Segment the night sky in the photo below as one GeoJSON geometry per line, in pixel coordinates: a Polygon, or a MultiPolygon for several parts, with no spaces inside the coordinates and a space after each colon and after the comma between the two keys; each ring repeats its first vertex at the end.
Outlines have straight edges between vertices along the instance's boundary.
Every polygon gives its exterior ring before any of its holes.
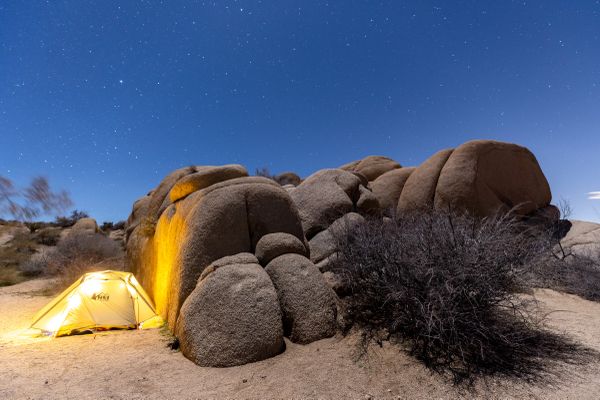
{"type": "Polygon", "coordinates": [[[479,137],[514,142],[527,146],[535,153],[550,183],[555,201],[569,199],[576,218],[600,221],[600,200],[587,193],[600,190],[600,2],[583,0],[491,1],[283,1],[46,1],[0,0],[0,174],[24,186],[35,175],[46,175],[54,187],[68,189],[78,209],[86,210],[100,221],[126,219],[134,200],[152,188],[171,170],[186,165],[240,163],[252,171],[265,166],[275,173],[292,170],[305,177],[319,168],[332,167],[372,154],[388,155],[406,166],[419,164],[436,151],[479,137]]]}

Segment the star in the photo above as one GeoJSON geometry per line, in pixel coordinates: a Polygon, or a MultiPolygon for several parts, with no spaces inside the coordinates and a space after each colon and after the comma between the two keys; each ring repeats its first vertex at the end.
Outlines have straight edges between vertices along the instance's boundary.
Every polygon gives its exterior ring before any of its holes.
{"type": "Polygon", "coordinates": [[[123,84],[124,82],[121,78],[119,81],[119,84],[123,84]]]}

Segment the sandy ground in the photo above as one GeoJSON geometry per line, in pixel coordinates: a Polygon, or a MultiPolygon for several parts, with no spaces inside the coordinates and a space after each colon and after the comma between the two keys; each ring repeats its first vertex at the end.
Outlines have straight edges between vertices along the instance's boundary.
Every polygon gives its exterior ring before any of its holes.
{"type": "MultiPolygon", "coordinates": [[[[170,337],[162,330],[125,331],[51,339],[33,339],[20,335],[32,317],[50,298],[36,293],[48,285],[49,281],[35,280],[0,289],[0,399],[189,399],[230,398],[336,398],[365,399],[369,398],[418,399],[479,398],[494,399],[517,398],[548,399],[600,399],[600,364],[593,364],[562,371],[566,375],[562,384],[553,386],[501,380],[490,380],[477,384],[473,391],[458,390],[441,377],[430,373],[409,357],[387,346],[374,352],[368,361],[354,362],[352,338],[331,338],[303,346],[287,342],[287,350],[277,357],[257,363],[226,369],[197,367],[179,352],[166,348],[170,337]]],[[[547,310],[559,310],[550,314],[550,325],[561,331],[565,331],[590,347],[600,350],[600,304],[548,290],[538,290],[534,293],[547,310]]]]}

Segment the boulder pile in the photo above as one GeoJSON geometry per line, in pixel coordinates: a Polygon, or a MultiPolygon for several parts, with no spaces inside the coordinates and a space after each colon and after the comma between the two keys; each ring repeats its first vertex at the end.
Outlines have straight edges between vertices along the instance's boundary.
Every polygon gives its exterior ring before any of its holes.
{"type": "Polygon", "coordinates": [[[337,328],[337,295],[342,290],[331,268],[336,256],[335,235],[370,218],[396,218],[404,213],[448,209],[484,216],[508,210],[527,217],[557,218],[551,202],[550,188],[533,154],[519,145],[490,141],[472,141],[453,149],[440,151],[417,167],[404,167],[388,157],[370,156],[335,169],[320,170],[303,180],[293,172],[272,177],[250,177],[242,165],[195,166],[179,169],[166,176],[156,188],[135,202],[126,227],[126,243],[129,266],[153,299],[157,308],[179,340],[184,355],[201,366],[227,367],[265,359],[285,350],[284,337],[296,343],[307,343],[335,335],[337,328]]]}

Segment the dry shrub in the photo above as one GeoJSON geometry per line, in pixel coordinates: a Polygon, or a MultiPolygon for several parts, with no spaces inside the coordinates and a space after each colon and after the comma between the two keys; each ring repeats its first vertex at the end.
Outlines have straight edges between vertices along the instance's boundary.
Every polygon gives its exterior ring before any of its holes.
{"type": "Polygon", "coordinates": [[[120,245],[102,234],[78,233],[71,233],[60,241],[57,246],[46,253],[41,260],[43,267],[44,273],[58,277],[59,284],[57,289],[63,289],[72,283],[84,273],[108,269],[119,270],[123,270],[123,259],[124,255],[120,245]]]}
{"type": "Polygon", "coordinates": [[[549,366],[556,362],[578,363],[588,360],[592,353],[565,337],[545,330],[543,316],[536,313],[530,297],[517,294],[524,288],[523,273],[531,262],[549,250],[549,241],[543,230],[535,233],[508,215],[484,219],[449,213],[404,215],[397,221],[368,220],[365,224],[335,235],[339,251],[335,270],[350,296],[344,298],[345,319],[362,333],[361,352],[364,356],[369,343],[390,340],[396,342],[434,371],[451,376],[455,382],[472,382],[475,377],[495,374],[532,379],[548,376],[549,366]]]}
{"type": "Polygon", "coordinates": [[[536,287],[547,288],[577,295],[588,300],[595,301],[600,301],[600,258],[595,255],[580,255],[570,254],[566,257],[557,257],[555,253],[555,256],[541,258],[538,262],[532,264],[529,273],[530,285],[536,287]]]}

